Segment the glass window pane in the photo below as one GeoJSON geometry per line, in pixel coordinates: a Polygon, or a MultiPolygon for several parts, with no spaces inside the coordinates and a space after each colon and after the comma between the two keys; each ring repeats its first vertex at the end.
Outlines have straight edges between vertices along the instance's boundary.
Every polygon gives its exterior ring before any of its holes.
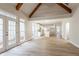
{"type": "Polygon", "coordinates": [[[3,21],[0,17],[0,24],[3,24],[3,21]]]}
{"type": "Polygon", "coordinates": [[[14,25],[11,26],[10,24],[9,29],[11,31],[15,31],[15,25],[13,26],[14,25]]]}
{"type": "Polygon", "coordinates": [[[21,41],[24,41],[25,39],[25,33],[24,32],[20,32],[20,37],[21,41]]]}
{"type": "Polygon", "coordinates": [[[3,48],[3,19],[0,18],[0,48],[3,48]]]}
{"type": "Polygon", "coordinates": [[[4,30],[3,29],[3,26],[1,24],[0,26],[0,31],[4,30]]]}
{"type": "Polygon", "coordinates": [[[12,32],[9,32],[9,38],[8,36],[9,44],[12,44],[16,42],[16,33],[14,31],[10,31],[12,32]]]}
{"type": "Polygon", "coordinates": [[[0,31],[0,36],[3,36],[3,31],[0,31]]]}
{"type": "Polygon", "coordinates": [[[0,36],[0,48],[3,48],[3,36],[0,36]]]}
{"type": "Polygon", "coordinates": [[[25,31],[24,24],[25,23],[20,22],[20,31],[25,31]]]}
{"type": "Polygon", "coordinates": [[[25,24],[23,19],[20,19],[20,40],[21,42],[25,41],[25,24]]]}
{"type": "Polygon", "coordinates": [[[0,36],[0,42],[4,41],[2,40],[3,38],[4,37],[0,36]]]}
{"type": "Polygon", "coordinates": [[[8,29],[8,38],[9,42],[8,40],[9,43],[7,44],[11,45],[15,43],[16,43],[16,29],[15,31],[16,27],[16,22],[11,20],[9,20],[8,29]]]}
{"type": "Polygon", "coordinates": [[[17,23],[13,21],[9,21],[9,25],[15,25],[17,23]]]}

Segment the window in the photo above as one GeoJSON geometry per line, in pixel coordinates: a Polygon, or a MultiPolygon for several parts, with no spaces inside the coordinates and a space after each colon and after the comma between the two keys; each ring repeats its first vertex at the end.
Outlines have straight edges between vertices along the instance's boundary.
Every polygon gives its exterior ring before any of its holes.
{"type": "Polygon", "coordinates": [[[3,46],[3,21],[0,17],[0,48],[4,47],[3,46]]]}
{"type": "Polygon", "coordinates": [[[20,40],[21,42],[25,41],[25,23],[24,19],[20,19],[20,40]]]}
{"type": "Polygon", "coordinates": [[[10,45],[14,43],[16,43],[16,22],[13,20],[8,20],[8,35],[9,33],[8,37],[9,43],[8,44],[10,45]]]}
{"type": "Polygon", "coordinates": [[[32,36],[33,38],[38,37],[40,37],[40,30],[41,32],[40,25],[37,23],[32,23],[32,36]]]}
{"type": "Polygon", "coordinates": [[[69,23],[66,23],[66,32],[69,33],[69,23]]]}

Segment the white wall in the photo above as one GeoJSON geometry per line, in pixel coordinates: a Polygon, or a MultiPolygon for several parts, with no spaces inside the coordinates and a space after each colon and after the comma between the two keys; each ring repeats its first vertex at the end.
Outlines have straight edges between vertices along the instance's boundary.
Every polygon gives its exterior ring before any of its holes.
{"type": "Polygon", "coordinates": [[[72,17],[70,18],[63,19],[62,26],[62,37],[65,39],[67,39],[67,36],[69,37],[69,41],[76,46],[79,47],[79,6],[76,11],[72,17]],[[70,26],[69,31],[69,32],[70,33],[66,33],[66,23],[69,22],[70,24],[69,28],[70,26]],[[66,34],[70,34],[68,35],[66,34]]]}
{"type": "Polygon", "coordinates": [[[72,20],[70,22],[70,39],[73,43],[74,41],[74,45],[75,43],[78,47],[79,45],[79,8],[78,8],[72,17],[72,20]]]}

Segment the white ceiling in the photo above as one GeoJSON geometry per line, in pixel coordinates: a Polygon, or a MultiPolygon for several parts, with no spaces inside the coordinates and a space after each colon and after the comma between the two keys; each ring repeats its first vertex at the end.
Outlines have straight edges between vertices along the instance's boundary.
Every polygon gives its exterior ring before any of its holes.
{"type": "Polygon", "coordinates": [[[30,14],[34,9],[37,5],[37,3],[24,3],[22,7],[21,6],[21,11],[25,13],[27,17],[28,16],[30,15],[30,14]]]}
{"type": "MultiPolygon", "coordinates": [[[[66,14],[70,14],[68,12],[58,5],[54,3],[42,3],[42,4],[38,9],[32,16],[31,18],[35,18],[46,17],[56,17],[62,15],[62,16],[66,14]]],[[[37,5],[39,3],[23,3],[23,4],[20,10],[22,12],[28,17],[30,14],[34,9],[37,5]]],[[[79,6],[79,3],[69,3],[69,5],[66,5],[71,8],[73,12],[76,10],[77,6],[79,6]]],[[[4,5],[9,5],[15,8],[16,8],[17,3],[4,3],[4,5]]],[[[0,3],[0,5],[1,5],[1,4],[0,3]]],[[[2,3],[2,5],[3,5],[3,4],[2,3]]]]}
{"type": "MultiPolygon", "coordinates": [[[[49,18],[53,17],[54,19],[54,17],[59,18],[61,18],[61,16],[65,15],[67,16],[69,13],[61,7],[58,5],[54,3],[42,3],[42,4],[38,9],[33,15],[31,19],[34,18],[35,19],[36,18],[38,20],[37,18],[41,18],[39,19],[43,18],[42,19],[45,17],[49,17],[49,18]]],[[[20,11],[22,12],[28,17],[33,10],[37,5],[37,3],[24,3],[21,8],[20,11]]],[[[69,5],[67,5],[68,7],[72,9],[72,12],[73,14],[79,5],[79,3],[69,3],[69,5]]],[[[59,20],[55,20],[49,21],[51,20],[44,21],[46,20],[40,21],[42,20],[39,21],[37,22],[43,24],[43,23],[46,24],[50,24],[58,22],[61,22],[59,20]]],[[[16,10],[16,5],[18,4],[14,3],[4,3],[5,7],[7,5],[8,6],[9,5],[15,8],[16,10]]],[[[1,4],[0,3],[0,5],[1,5],[1,4]]],[[[2,5],[3,5],[3,4],[2,3],[2,5]]],[[[64,17],[65,17],[65,16],[64,16],[64,17]]]]}
{"type": "MultiPolygon", "coordinates": [[[[69,13],[62,8],[56,4],[54,3],[42,3],[42,4],[38,9],[33,15],[32,18],[41,17],[46,17],[51,16],[49,17],[53,16],[56,16],[66,14],[67,14],[69,13]]],[[[37,3],[24,3],[21,9],[23,13],[24,12],[28,17],[30,14],[34,9],[37,5],[37,3]]]]}
{"type": "MultiPolygon", "coordinates": [[[[42,4],[32,16],[30,19],[35,19],[36,18],[37,19],[38,18],[40,19],[43,18],[41,19],[46,18],[44,19],[49,18],[55,18],[66,17],[69,13],[61,7],[58,5],[54,3],[42,3],[42,4]],[[66,15],[66,16],[65,17],[65,15],[66,15]]],[[[28,17],[30,14],[34,9],[37,5],[39,3],[24,3],[20,10],[28,17]]],[[[69,3],[69,5],[67,5],[68,7],[72,9],[72,12],[73,14],[79,5],[78,3],[69,3]]],[[[68,17],[70,17],[69,15],[68,17]]]]}
{"type": "Polygon", "coordinates": [[[56,16],[66,14],[68,14],[68,12],[66,11],[58,5],[53,3],[47,3],[49,4],[45,3],[43,4],[39,7],[39,8],[34,14],[32,17],[34,18],[37,17],[46,17],[51,16],[49,17],[56,16]]]}

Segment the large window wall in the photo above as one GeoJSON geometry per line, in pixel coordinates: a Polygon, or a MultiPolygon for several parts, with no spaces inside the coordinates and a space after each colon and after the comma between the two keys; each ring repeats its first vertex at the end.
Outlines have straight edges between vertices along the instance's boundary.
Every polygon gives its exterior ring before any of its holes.
{"type": "Polygon", "coordinates": [[[25,31],[26,33],[25,26],[25,20],[21,18],[17,17],[19,18],[14,18],[2,15],[0,17],[0,53],[9,49],[18,45],[19,44],[20,44],[26,41],[25,36],[25,31]],[[17,20],[18,20],[18,21],[17,22],[17,20]],[[17,28],[18,28],[18,29],[17,30],[17,28]]]}

